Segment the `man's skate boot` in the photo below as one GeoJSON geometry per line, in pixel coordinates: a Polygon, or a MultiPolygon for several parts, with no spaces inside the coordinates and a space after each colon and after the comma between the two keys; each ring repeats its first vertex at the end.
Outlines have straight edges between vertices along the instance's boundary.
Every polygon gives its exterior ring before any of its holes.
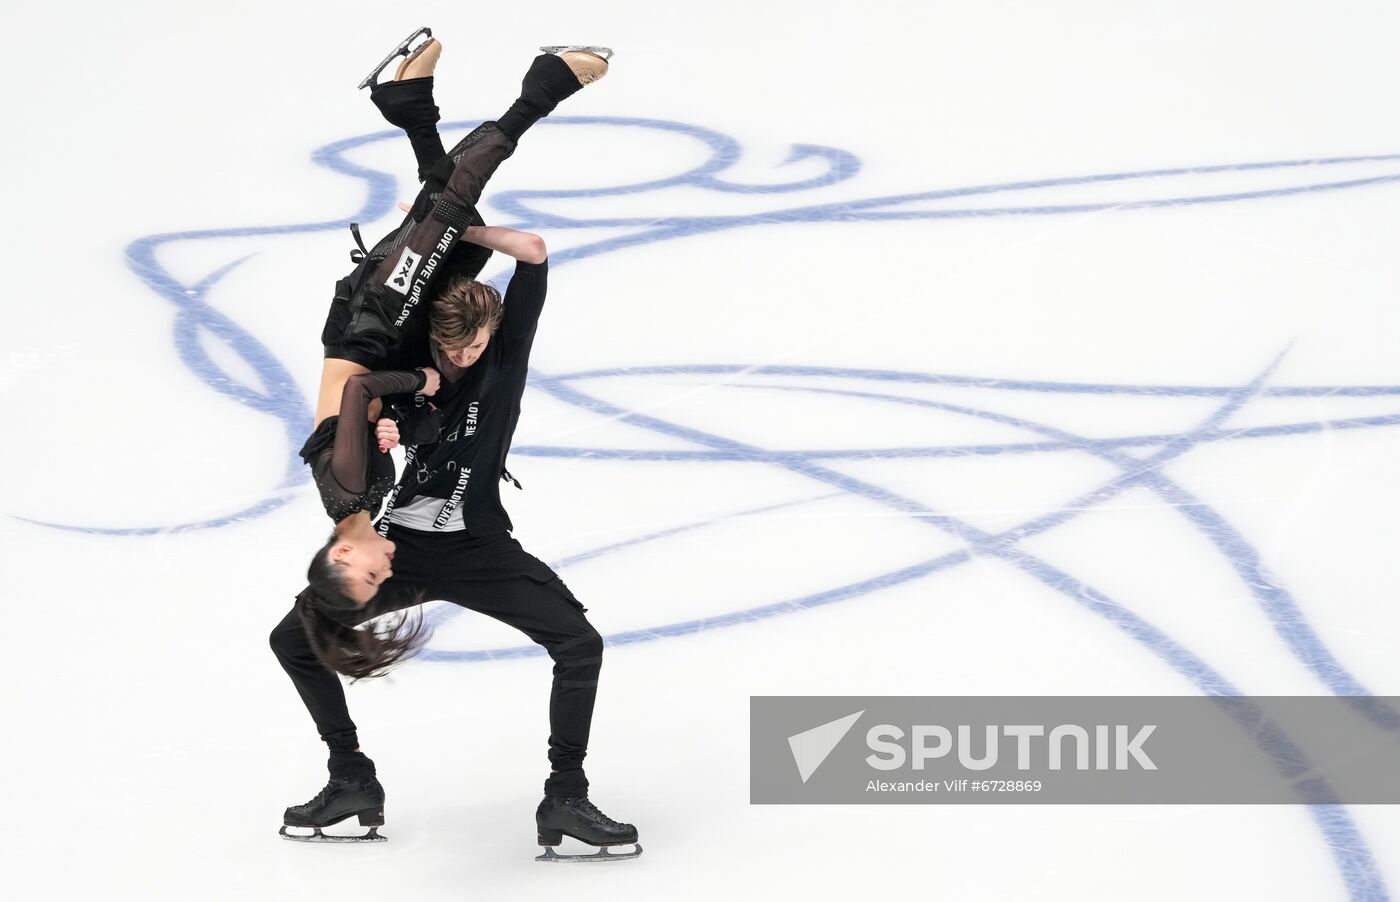
{"type": "Polygon", "coordinates": [[[332,776],[327,784],[315,798],[306,803],[287,808],[284,817],[284,825],[279,832],[285,839],[306,842],[329,842],[334,843],[386,841],[387,837],[378,834],[378,827],[384,824],[385,791],[374,776],[364,776],[348,778],[332,776]],[[357,815],[360,825],[370,828],[367,833],[357,836],[326,835],[320,829],[357,815]],[[312,834],[288,833],[288,827],[311,828],[312,834]]]}
{"type": "Polygon", "coordinates": [[[536,812],[538,843],[546,849],[536,860],[554,862],[570,862],[624,860],[638,857],[643,851],[638,841],[638,830],[632,825],[615,821],[605,815],[585,797],[564,797],[546,796],[540,804],[536,812]],[[599,848],[597,852],[590,854],[559,854],[554,851],[565,835],[599,848]],[[609,851],[610,847],[619,845],[635,845],[632,852],[616,853],[609,851]]]}

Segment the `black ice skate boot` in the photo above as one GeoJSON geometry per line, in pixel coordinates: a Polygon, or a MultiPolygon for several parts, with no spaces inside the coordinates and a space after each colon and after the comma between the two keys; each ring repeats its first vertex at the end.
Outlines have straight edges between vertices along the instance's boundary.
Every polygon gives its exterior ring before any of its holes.
{"type": "Polygon", "coordinates": [[[537,856],[536,861],[559,861],[566,862],[622,860],[638,857],[643,851],[638,841],[638,830],[632,825],[615,821],[605,815],[585,797],[567,797],[546,796],[537,809],[536,815],[539,844],[545,848],[544,854],[537,856]],[[562,842],[564,834],[598,848],[597,853],[558,855],[553,849],[562,842]],[[635,851],[624,853],[613,853],[608,850],[611,846],[635,844],[635,851]]]}
{"type": "MultiPolygon", "coordinates": [[[[425,180],[428,170],[445,152],[437,129],[440,113],[433,96],[435,67],[442,52],[442,44],[430,37],[427,42],[418,46],[399,66],[393,80],[371,85],[371,99],[386,121],[404,130],[413,146],[415,157],[419,162],[419,181],[425,180]]],[[[425,209],[417,218],[427,213],[425,209]]]]}
{"type": "Polygon", "coordinates": [[[287,808],[284,817],[284,825],[279,832],[286,839],[307,842],[383,842],[388,838],[378,834],[378,827],[384,824],[384,791],[376,777],[370,776],[333,777],[315,798],[304,804],[287,808]],[[338,823],[353,816],[358,816],[360,825],[371,828],[361,836],[325,835],[320,828],[338,823]],[[288,827],[313,828],[312,834],[288,833],[288,827]]]}

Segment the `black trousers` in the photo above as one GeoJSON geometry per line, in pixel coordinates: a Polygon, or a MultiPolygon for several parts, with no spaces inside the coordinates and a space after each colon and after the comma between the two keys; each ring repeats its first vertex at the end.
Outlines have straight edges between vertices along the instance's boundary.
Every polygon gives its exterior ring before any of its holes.
{"type": "MultiPolygon", "coordinates": [[[[403,129],[410,140],[421,181],[428,181],[446,156],[458,161],[464,148],[461,143],[450,152],[445,150],[436,126],[440,119],[440,112],[433,97],[434,77],[427,77],[381,83],[371,87],[371,99],[388,122],[403,129]]],[[[562,58],[543,53],[534,59],[522,82],[522,93],[496,122],[496,126],[512,141],[518,142],[526,130],[553,111],[559,102],[577,92],[581,86],[562,58]]],[[[441,190],[441,186],[428,185],[431,190],[441,190]]]]}
{"type": "MultiPolygon", "coordinates": [[[[589,785],[583,770],[603,653],[603,640],[584,615],[586,610],[548,566],[523,550],[517,541],[506,534],[472,537],[463,532],[427,533],[390,525],[388,537],[396,543],[393,577],[382,585],[374,603],[374,614],[398,610],[429,600],[444,600],[487,615],[519,630],[544,648],[553,662],[553,686],[550,694],[548,756],[552,771],[545,784],[546,795],[585,796],[589,785]]],[[[297,616],[293,610],[271,631],[270,646],[299,693],[323,739],[333,752],[349,752],[359,747],[356,726],[350,716],[341,677],[319,664],[297,616]]]]}

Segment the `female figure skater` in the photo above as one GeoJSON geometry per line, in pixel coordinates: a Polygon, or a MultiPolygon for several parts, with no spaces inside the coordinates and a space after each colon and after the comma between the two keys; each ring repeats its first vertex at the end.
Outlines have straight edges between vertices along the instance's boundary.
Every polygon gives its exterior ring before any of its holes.
{"type": "MultiPolygon", "coordinates": [[[[294,684],[330,750],[330,782],[312,801],[286,809],[282,834],[291,838],[325,841],[374,841],[383,819],[384,792],[372,761],[362,753],[337,671],[353,676],[375,675],[398,651],[376,647],[356,625],[381,614],[410,608],[429,598],[450,601],[515,626],[544,648],[554,662],[548,752],[551,768],[536,815],[539,842],[547,848],[541,860],[588,860],[637,857],[642,849],[615,855],[608,847],[637,844],[637,828],[608,818],[588,799],[588,782],[583,770],[604,644],[570,590],[547,565],[524,550],[510,534],[512,524],[498,497],[505,459],[518,420],[531,349],[546,293],[547,251],[540,237],[505,228],[466,226],[468,240],[518,260],[504,300],[493,287],[459,276],[432,302],[431,339],[399,342],[393,353],[411,364],[433,365],[442,375],[435,397],[441,424],[437,435],[410,448],[407,465],[379,526],[386,534],[372,602],[363,606],[328,603],[314,586],[305,589],[270,637],[272,648],[294,684]],[[355,816],[371,830],[362,837],[326,837],[319,828],[355,816]],[[553,850],[566,834],[600,848],[594,855],[556,855],[553,850]],[[289,835],[287,827],[313,828],[311,836],[289,835]]],[[[558,57],[539,57],[530,71],[542,70],[582,81],[558,57]]],[[[498,127],[504,132],[532,119],[513,121],[509,111],[498,127]]],[[[401,122],[412,136],[423,119],[401,122]]]]}

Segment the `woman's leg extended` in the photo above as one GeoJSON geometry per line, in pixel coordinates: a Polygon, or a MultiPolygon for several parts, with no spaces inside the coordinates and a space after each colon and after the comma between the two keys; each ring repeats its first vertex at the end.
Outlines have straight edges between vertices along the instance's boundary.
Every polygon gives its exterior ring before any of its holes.
{"type": "Polygon", "coordinates": [[[498,132],[507,138],[512,148],[530,127],[554,111],[558,104],[580,90],[583,86],[596,80],[606,72],[608,64],[592,54],[572,52],[562,55],[542,54],[534,58],[523,79],[520,95],[498,120],[486,122],[460,141],[446,154],[447,158],[439,167],[439,174],[445,179],[452,166],[459,166],[472,147],[481,142],[483,132],[498,132]]]}
{"type": "MultiPolygon", "coordinates": [[[[486,184],[501,163],[512,154],[520,138],[531,126],[554,110],[558,103],[580,90],[584,84],[597,78],[596,71],[584,68],[584,62],[571,62],[560,56],[543,53],[534,59],[522,82],[522,93],[499,120],[484,122],[461,140],[425,174],[425,190],[432,191],[440,184],[454,201],[476,207],[486,184]]],[[[580,57],[592,54],[571,54],[580,57]]]]}
{"type": "Polygon", "coordinates": [[[429,168],[446,154],[437,129],[440,113],[433,97],[434,69],[443,47],[437,40],[430,39],[405,61],[393,81],[372,85],[371,99],[387,121],[403,129],[409,138],[416,158],[420,182],[424,179],[429,168]]]}
{"type": "Polygon", "coordinates": [[[408,136],[416,159],[420,181],[424,180],[429,169],[445,156],[446,152],[437,128],[441,115],[433,97],[433,76],[409,80],[389,82],[372,87],[371,98],[387,121],[402,128],[408,136]]]}
{"type": "Polygon", "coordinates": [[[526,130],[553,111],[558,104],[582,88],[588,76],[575,71],[564,57],[548,54],[541,54],[535,58],[522,81],[522,93],[497,121],[501,131],[517,142],[526,130]]]}
{"type": "MultiPolygon", "coordinates": [[[[374,85],[371,89],[372,100],[387,121],[405,130],[415,153],[420,181],[427,179],[433,166],[448,157],[452,160],[438,169],[439,180],[444,182],[452,166],[460,162],[467,148],[475,143],[470,135],[449,152],[445,151],[437,127],[441,114],[433,98],[434,69],[441,52],[441,44],[431,39],[407,62],[393,81],[374,85]]],[[[535,58],[522,81],[521,95],[496,122],[496,127],[514,143],[534,124],[551,113],[560,102],[606,73],[609,63],[593,54],[574,51],[562,55],[542,54],[535,58]]]]}

